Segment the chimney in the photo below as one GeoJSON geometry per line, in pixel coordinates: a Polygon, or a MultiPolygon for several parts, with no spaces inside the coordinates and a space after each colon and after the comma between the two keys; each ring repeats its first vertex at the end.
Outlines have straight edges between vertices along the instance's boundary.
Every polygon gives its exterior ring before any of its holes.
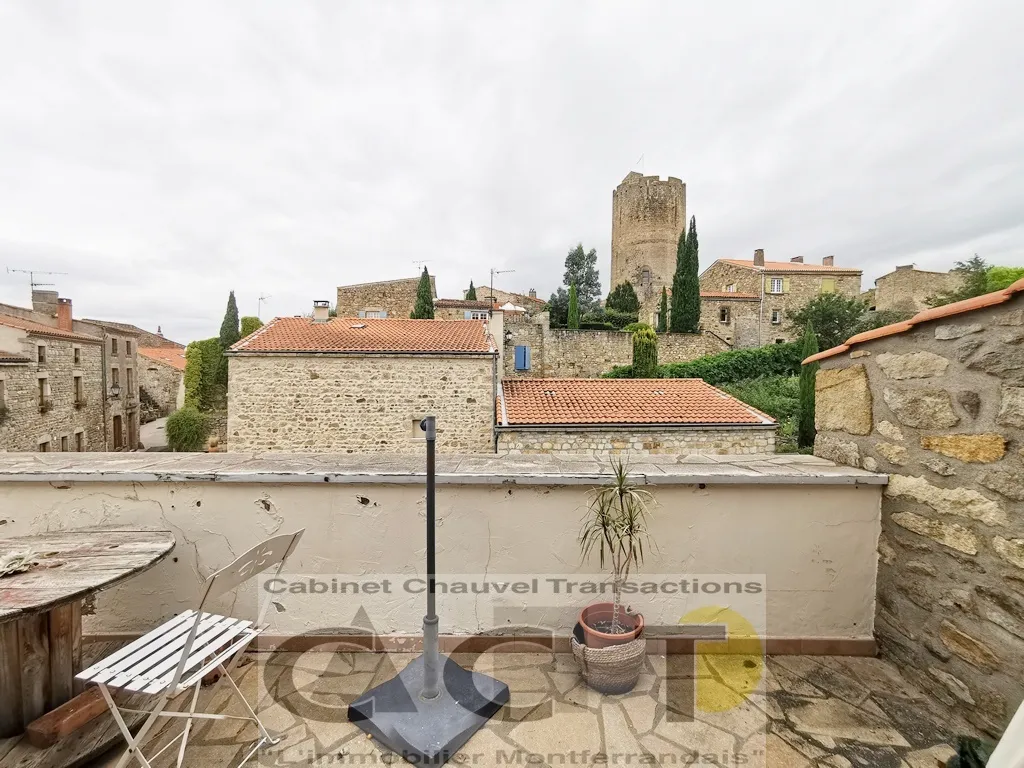
{"type": "Polygon", "coordinates": [[[57,320],[57,327],[62,330],[69,331],[73,331],[72,304],[71,299],[65,298],[58,298],[56,310],[57,320]]]}
{"type": "Polygon", "coordinates": [[[313,303],[313,322],[318,323],[328,322],[329,318],[330,305],[329,301],[323,300],[315,300],[313,303]]]}
{"type": "Polygon", "coordinates": [[[915,269],[913,264],[908,264],[910,265],[899,265],[896,267],[896,271],[900,271],[911,270],[915,269]]]}
{"type": "Polygon", "coordinates": [[[753,265],[763,267],[765,262],[763,249],[756,249],[754,252],[753,265]]]}
{"type": "Polygon", "coordinates": [[[791,263],[804,263],[804,257],[802,256],[791,257],[791,263]]]}
{"type": "Polygon", "coordinates": [[[32,289],[32,300],[33,310],[51,317],[56,316],[57,312],[58,293],[55,291],[32,289]]]}
{"type": "Polygon", "coordinates": [[[537,292],[535,288],[530,288],[528,292],[528,296],[531,298],[536,299],[537,297],[537,292]]]}
{"type": "Polygon", "coordinates": [[[822,265],[828,267],[834,267],[834,262],[835,256],[833,255],[822,258],[822,265]]]}
{"type": "Polygon", "coordinates": [[[156,334],[161,337],[163,336],[162,331],[162,329],[160,325],[158,325],[156,334]]]}

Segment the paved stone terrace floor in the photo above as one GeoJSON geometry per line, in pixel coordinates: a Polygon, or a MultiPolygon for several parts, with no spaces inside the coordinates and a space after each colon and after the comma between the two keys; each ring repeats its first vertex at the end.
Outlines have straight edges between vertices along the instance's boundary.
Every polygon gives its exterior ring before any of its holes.
{"type": "MultiPolygon", "coordinates": [[[[735,666],[738,657],[703,656],[697,664],[698,701],[738,705],[721,712],[697,708],[692,721],[683,721],[673,714],[693,680],[693,656],[648,656],[637,688],[625,696],[602,696],[585,686],[569,654],[510,654],[454,655],[462,664],[497,676],[511,686],[512,703],[464,746],[450,765],[660,765],[864,768],[938,768],[952,753],[953,733],[929,711],[926,696],[906,681],[892,664],[878,659],[841,657],[773,657],[756,690],[743,701],[723,682],[743,679],[735,666]]],[[[381,748],[346,719],[347,702],[370,687],[384,681],[415,657],[411,654],[325,653],[257,654],[234,674],[251,703],[255,698],[266,726],[283,738],[251,761],[249,765],[284,766],[405,765],[404,761],[381,748]]],[[[187,766],[232,766],[254,739],[255,727],[244,722],[206,722],[195,727],[186,758],[187,766]]],[[[214,711],[239,714],[225,684],[203,690],[201,701],[214,711]]],[[[92,768],[110,768],[120,752],[112,752],[92,764],[92,768]]],[[[158,747],[181,726],[168,726],[154,738],[158,747]]],[[[153,765],[173,765],[174,746],[153,765]]]]}

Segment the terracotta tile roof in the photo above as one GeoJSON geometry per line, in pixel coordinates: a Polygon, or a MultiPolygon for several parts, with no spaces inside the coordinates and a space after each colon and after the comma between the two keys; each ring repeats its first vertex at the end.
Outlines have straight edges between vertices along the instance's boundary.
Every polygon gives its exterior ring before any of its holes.
{"type": "Polygon", "coordinates": [[[846,352],[853,346],[857,344],[905,332],[922,323],[941,319],[1005,303],[1018,294],[1024,293],[1024,277],[1005,289],[942,306],[921,311],[908,320],[885,326],[852,336],[843,344],[818,353],[804,360],[804,364],[814,362],[846,352]]]}
{"type": "Polygon", "coordinates": [[[23,356],[4,353],[0,353],[0,363],[28,364],[32,361],[28,358],[23,356]]]}
{"type": "Polygon", "coordinates": [[[428,353],[481,354],[493,352],[484,323],[471,320],[436,320],[337,318],[318,323],[303,317],[276,318],[260,329],[231,347],[233,352],[399,353],[428,353]]]}
{"type": "Polygon", "coordinates": [[[434,303],[435,308],[453,308],[487,310],[498,306],[496,302],[492,305],[492,303],[484,300],[446,299],[437,299],[434,303]]]}
{"type": "Polygon", "coordinates": [[[556,424],[656,424],[690,425],[703,424],[766,425],[775,423],[774,419],[699,379],[505,379],[501,384],[508,426],[556,424]]]}
{"type": "Polygon", "coordinates": [[[163,346],[159,347],[139,347],[136,352],[142,356],[165,364],[182,371],[185,369],[185,362],[184,349],[172,346],[163,346]]]}
{"type": "Polygon", "coordinates": [[[6,315],[0,315],[0,325],[22,330],[30,334],[97,344],[102,344],[102,340],[96,337],[86,335],[60,329],[17,317],[6,315]]]}
{"type": "Polygon", "coordinates": [[[788,262],[765,261],[764,266],[755,267],[753,260],[721,259],[722,262],[738,266],[767,271],[813,272],[861,274],[862,270],[857,269],[796,262],[788,262]]]}
{"type": "Polygon", "coordinates": [[[759,300],[758,294],[737,292],[717,291],[701,291],[700,296],[703,298],[726,299],[749,300],[759,300]]]}

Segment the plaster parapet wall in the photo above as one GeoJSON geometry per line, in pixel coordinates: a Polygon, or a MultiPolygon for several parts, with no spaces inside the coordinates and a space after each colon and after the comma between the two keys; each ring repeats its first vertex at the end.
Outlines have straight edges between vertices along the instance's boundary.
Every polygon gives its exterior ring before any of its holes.
{"type": "MultiPolygon", "coordinates": [[[[173,531],[178,541],[172,556],[121,587],[101,592],[86,618],[86,635],[140,632],[195,604],[201,580],[265,537],[302,528],[307,531],[287,570],[321,579],[392,574],[422,577],[424,509],[422,461],[400,456],[356,460],[341,456],[176,455],[128,457],[92,454],[90,464],[78,467],[67,456],[0,457],[0,507],[5,537],[98,525],[152,526],[173,531]]],[[[692,464],[636,462],[637,479],[655,494],[650,528],[659,550],[649,552],[642,575],[715,574],[731,580],[743,573],[767,576],[767,632],[773,638],[871,639],[880,494],[885,478],[805,456],[790,462],[764,456],[692,464]]],[[[570,573],[585,579],[602,578],[597,562],[581,565],[577,541],[588,490],[609,476],[609,464],[542,457],[439,457],[438,514],[438,568],[447,577],[481,578],[486,574],[540,576],[570,573]]],[[[515,601],[451,594],[438,599],[444,634],[496,632],[515,624],[542,625],[561,635],[568,634],[580,605],[593,599],[577,595],[542,614],[515,613],[515,601]],[[506,620],[496,621],[493,608],[502,605],[506,620]]],[[[360,602],[345,596],[320,597],[288,595],[270,613],[271,635],[336,631],[352,627],[360,602]]],[[[422,620],[422,596],[403,595],[390,602],[377,597],[367,610],[377,633],[417,634],[422,620]]],[[[650,622],[676,624],[686,607],[673,601],[643,598],[642,607],[650,622]]],[[[235,614],[254,614],[255,594],[246,592],[234,605],[235,614]]]]}
{"type": "Polygon", "coordinates": [[[765,454],[774,452],[776,427],[706,428],[702,427],[660,428],[646,428],[642,425],[629,425],[614,429],[606,429],[568,426],[551,429],[506,427],[499,428],[497,450],[499,454],[541,454],[570,455],[583,454],[596,457],[622,455],[633,457],[665,454],[681,456],[712,454],[717,455],[736,455],[765,454]]]}

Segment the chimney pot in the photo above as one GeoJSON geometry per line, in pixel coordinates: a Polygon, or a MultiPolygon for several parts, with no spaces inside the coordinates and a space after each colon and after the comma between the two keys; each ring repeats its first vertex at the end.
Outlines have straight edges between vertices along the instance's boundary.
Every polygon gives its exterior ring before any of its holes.
{"type": "Polygon", "coordinates": [[[69,331],[73,331],[73,326],[72,303],[71,299],[63,298],[57,298],[57,308],[56,312],[57,318],[57,327],[62,330],[69,331]]]}
{"type": "Polygon", "coordinates": [[[910,265],[899,265],[896,267],[896,271],[912,270],[914,269],[914,265],[912,264],[908,264],[910,265]]]}
{"type": "Polygon", "coordinates": [[[330,305],[329,301],[321,300],[315,300],[313,303],[313,322],[327,322],[329,318],[330,305]]]}
{"type": "Polygon", "coordinates": [[[532,298],[536,298],[537,296],[537,292],[535,288],[530,288],[528,292],[529,297],[532,298]]]}
{"type": "Polygon", "coordinates": [[[804,257],[802,256],[796,256],[791,258],[791,263],[804,263],[804,257]]]}
{"type": "Polygon", "coordinates": [[[834,266],[834,262],[835,256],[831,255],[823,258],[822,261],[822,265],[830,267],[834,266]]]}
{"type": "Polygon", "coordinates": [[[754,252],[753,264],[756,266],[764,266],[765,261],[763,249],[756,249],[754,252]]]}

